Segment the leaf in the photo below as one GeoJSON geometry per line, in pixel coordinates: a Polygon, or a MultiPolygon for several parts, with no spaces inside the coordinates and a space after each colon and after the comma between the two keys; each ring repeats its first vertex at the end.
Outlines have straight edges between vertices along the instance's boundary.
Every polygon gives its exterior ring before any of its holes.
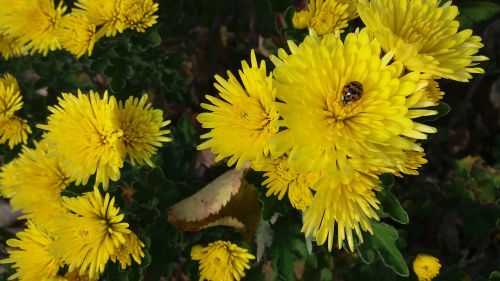
{"type": "Polygon", "coordinates": [[[246,170],[242,169],[240,170],[230,170],[217,178],[192,196],[188,197],[169,208],[168,213],[169,222],[180,221],[192,222],[201,220],[208,217],[209,215],[218,213],[221,209],[224,206],[228,203],[232,196],[239,192],[243,175],[246,170]]]}
{"type": "Polygon", "coordinates": [[[220,226],[226,226],[233,227],[238,229],[242,229],[246,226],[244,224],[237,219],[232,217],[223,217],[219,219],[217,219],[214,221],[200,226],[200,229],[211,228],[209,227],[220,226]]]}
{"type": "Polygon", "coordinates": [[[333,274],[331,270],[332,269],[326,268],[322,268],[320,272],[320,281],[329,281],[333,280],[333,274]]]}
{"type": "Polygon", "coordinates": [[[243,235],[246,240],[252,240],[256,232],[258,224],[261,219],[261,211],[257,189],[242,178],[243,171],[240,172],[230,171],[218,178],[194,195],[176,204],[168,210],[168,221],[180,229],[186,231],[197,231],[205,228],[217,226],[229,226],[244,231],[243,235]]]}
{"type": "Polygon", "coordinates": [[[362,261],[366,264],[370,264],[374,261],[377,254],[376,250],[372,247],[368,247],[367,241],[364,242],[364,243],[357,246],[357,251],[362,261]]]}
{"type": "Polygon", "coordinates": [[[271,227],[269,222],[262,220],[261,220],[257,228],[255,239],[255,240],[257,247],[256,254],[256,258],[257,262],[260,262],[260,260],[264,254],[266,248],[272,245],[274,238],[274,233],[271,227]]]}
{"type": "Polygon", "coordinates": [[[299,223],[294,216],[290,215],[282,218],[273,225],[273,229],[275,232],[275,237],[279,239],[274,240],[272,245],[268,251],[267,256],[273,265],[273,270],[275,270],[281,280],[296,280],[294,274],[293,265],[296,260],[303,259],[309,256],[306,245],[303,238],[303,234],[300,232],[299,223]]]}
{"type": "Polygon", "coordinates": [[[488,280],[491,281],[500,281],[500,271],[495,271],[491,273],[488,280]]]}
{"type": "Polygon", "coordinates": [[[136,33],[132,36],[131,40],[134,45],[135,46],[140,48],[140,50],[145,50],[152,47],[156,47],[160,45],[162,41],[161,37],[158,32],[158,26],[153,26],[155,27],[150,28],[144,33],[136,33]]]}
{"type": "Polygon", "coordinates": [[[372,224],[374,234],[367,237],[364,243],[358,246],[358,249],[361,254],[363,261],[373,261],[373,253],[369,252],[375,250],[385,265],[393,270],[397,274],[404,277],[409,276],[409,270],[407,265],[400,252],[396,246],[396,242],[399,236],[397,231],[393,227],[383,223],[376,222],[372,224]]]}
{"type": "Polygon", "coordinates": [[[400,203],[393,193],[388,190],[387,188],[383,188],[383,190],[377,193],[377,197],[381,204],[383,211],[388,214],[390,218],[402,224],[406,224],[410,221],[407,213],[401,205],[400,203]]]}
{"type": "Polygon", "coordinates": [[[476,1],[473,3],[465,3],[459,6],[460,14],[457,19],[460,23],[461,29],[468,28],[472,28],[480,23],[488,21],[494,18],[498,14],[500,13],[500,5],[491,2],[481,1],[476,1]]]}

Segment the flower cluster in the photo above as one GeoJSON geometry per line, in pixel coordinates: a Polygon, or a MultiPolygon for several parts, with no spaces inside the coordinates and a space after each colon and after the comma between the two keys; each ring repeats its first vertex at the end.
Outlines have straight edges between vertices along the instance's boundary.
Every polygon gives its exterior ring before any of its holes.
{"type": "MultiPolygon", "coordinates": [[[[267,195],[279,195],[280,200],[287,193],[293,206],[304,212],[303,232],[321,244],[327,242],[330,251],[335,243],[340,249],[346,239],[349,249],[354,250],[355,242],[363,242],[363,231],[372,233],[371,220],[378,220],[379,202],[375,193],[381,189],[379,178],[384,172],[399,176],[418,174],[419,167],[426,163],[425,153],[420,143],[437,130],[421,122],[423,117],[437,114],[436,108],[444,94],[439,88],[439,79],[445,78],[468,82],[472,73],[483,73],[476,63],[488,59],[476,54],[482,46],[479,36],[471,36],[471,30],[458,31],[457,8],[449,3],[442,6],[436,1],[406,0],[360,0],[356,9],[367,27],[348,34],[342,40],[339,31],[327,34],[316,28],[299,44],[289,41],[289,52],[281,49],[271,59],[275,67],[271,74],[266,73],[263,61],[259,66],[253,52],[251,56],[251,66],[244,62],[240,75],[241,83],[230,73],[227,81],[217,75],[215,87],[219,90],[221,99],[206,96],[212,104],[201,104],[208,112],[201,113],[198,118],[204,128],[210,129],[202,138],[207,139],[198,149],[211,149],[217,156],[216,161],[228,157],[228,164],[239,168],[248,161],[255,170],[263,171],[266,179],[263,184],[269,189],[267,195]]],[[[311,1],[304,21],[294,20],[305,26],[330,5],[328,1],[311,1]]]]}
{"type": "Polygon", "coordinates": [[[75,6],[70,13],[66,13],[67,8],[61,0],[57,5],[54,0],[39,0],[35,1],[29,0],[0,0],[0,5],[4,7],[0,13],[0,54],[6,59],[23,55],[38,53],[45,55],[50,51],[63,48],[78,57],[86,54],[91,55],[95,43],[104,36],[113,36],[127,29],[143,32],[149,27],[156,23],[158,6],[153,0],[105,0],[101,1],[89,0],[80,0],[75,2],[75,6]]]}
{"type": "Polygon", "coordinates": [[[116,181],[120,178],[120,169],[124,165],[125,157],[129,155],[132,165],[145,163],[154,166],[150,158],[164,142],[172,141],[166,136],[170,131],[162,128],[168,125],[170,121],[163,121],[163,111],[151,109],[151,104],[147,103],[147,94],[140,99],[131,97],[124,103],[115,101],[116,99],[105,92],[101,98],[99,93],[91,91],[87,95],[78,90],[78,95],[63,93],[58,105],[48,108],[52,113],[48,118],[47,124],[38,126],[46,131],[44,138],[52,148],[51,155],[60,158],[61,164],[66,170],[69,178],[79,184],[86,184],[92,175],[96,174],[96,184],[102,183],[105,189],[109,186],[109,180],[116,181]]]}
{"type": "Polygon", "coordinates": [[[145,95],[140,98],[131,97],[123,103],[105,93],[101,96],[93,91],[86,95],[79,91],[77,96],[63,93],[58,105],[48,108],[52,113],[48,118],[48,124],[38,126],[46,131],[41,141],[37,143],[35,148],[24,147],[18,158],[3,166],[0,172],[0,194],[10,199],[13,209],[22,211],[22,218],[28,220],[28,228],[19,234],[17,239],[9,240],[8,245],[17,249],[9,250],[9,258],[1,262],[12,263],[16,271],[14,277],[23,280],[56,280],[61,268],[68,267],[67,280],[95,279],[103,272],[108,261],[117,262],[124,268],[131,265],[132,259],[139,263],[144,255],[142,249],[145,244],[130,230],[114,200],[108,193],[102,195],[98,188],[99,183],[107,190],[110,179],[115,181],[120,178],[120,169],[128,156],[132,165],[143,164],[153,165],[151,158],[162,144],[171,140],[167,135],[170,131],[163,128],[170,123],[163,120],[163,111],[152,108],[145,95]],[[60,194],[71,184],[86,184],[92,175],[96,176],[94,191],[75,197],[64,197],[60,194]]]}
{"type": "MultiPolygon", "coordinates": [[[[131,257],[139,264],[144,254],[142,250],[144,245],[130,229],[128,224],[123,221],[124,216],[114,205],[114,199],[107,194],[103,197],[96,187],[93,192],[89,192],[77,197],[59,197],[60,210],[47,216],[46,220],[29,220],[27,229],[17,233],[17,238],[8,240],[6,244],[13,248],[8,250],[9,256],[0,263],[12,264],[16,271],[11,277],[21,280],[65,280],[59,274],[60,270],[67,265],[68,269],[65,277],[70,280],[97,280],[99,274],[103,272],[108,261],[119,261],[123,268],[131,263],[131,257]],[[70,279],[68,275],[75,275],[70,279]]],[[[43,204],[40,200],[37,204],[43,204]]]]}
{"type": "Polygon", "coordinates": [[[244,270],[250,268],[249,264],[249,260],[256,258],[246,250],[228,241],[216,241],[205,247],[197,245],[191,249],[191,259],[200,261],[200,280],[217,281],[221,280],[228,281],[238,281],[245,276],[244,270]]]}

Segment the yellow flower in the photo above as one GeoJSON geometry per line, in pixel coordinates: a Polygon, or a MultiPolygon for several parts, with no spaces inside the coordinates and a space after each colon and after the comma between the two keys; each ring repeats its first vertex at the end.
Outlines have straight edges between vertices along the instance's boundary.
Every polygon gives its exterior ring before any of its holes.
{"type": "Polygon", "coordinates": [[[337,30],[341,32],[347,27],[349,21],[357,17],[356,8],[356,0],[311,0],[307,8],[306,9],[295,13],[292,22],[295,28],[300,29],[311,27],[319,36],[334,32],[337,30]]]}
{"type": "Polygon", "coordinates": [[[120,102],[118,118],[119,127],[123,130],[123,140],[125,151],[130,157],[132,164],[146,162],[149,166],[153,166],[151,156],[157,152],[158,147],[161,147],[162,143],[171,141],[171,138],[166,136],[171,130],[161,129],[171,123],[169,120],[163,122],[163,112],[158,109],[152,109],[150,103],[147,103],[148,95],[143,95],[140,99],[131,97],[123,104],[120,102]]]}
{"type": "Polygon", "coordinates": [[[0,78],[0,119],[7,119],[14,115],[15,112],[21,109],[23,104],[22,99],[20,92],[19,86],[16,79],[10,74],[7,74],[0,78]]]}
{"type": "Polygon", "coordinates": [[[312,15],[309,10],[305,9],[307,10],[295,11],[295,12],[292,19],[292,23],[295,29],[303,29],[307,28],[310,24],[310,23],[312,16],[312,15]]]}
{"type": "Polygon", "coordinates": [[[251,55],[251,67],[246,62],[242,62],[242,68],[239,72],[243,87],[229,70],[228,73],[229,78],[227,81],[219,76],[214,76],[218,83],[214,84],[215,88],[219,90],[222,100],[209,95],[205,96],[212,104],[202,103],[202,107],[210,111],[199,114],[197,118],[201,123],[203,128],[209,128],[211,131],[201,136],[202,139],[209,139],[197,147],[200,150],[210,148],[214,154],[217,154],[216,161],[229,157],[228,167],[237,162],[236,167],[241,168],[245,162],[257,159],[268,153],[266,141],[279,130],[277,123],[279,116],[274,103],[275,91],[271,75],[267,76],[264,60],[258,65],[254,51],[251,55]]]}
{"type": "Polygon", "coordinates": [[[58,258],[51,253],[50,248],[54,240],[52,236],[47,233],[47,231],[38,225],[28,222],[28,228],[21,232],[17,233],[17,239],[8,239],[7,245],[16,249],[8,249],[9,257],[0,261],[1,263],[8,264],[13,263],[12,267],[16,269],[15,273],[9,277],[9,280],[17,279],[22,281],[37,280],[53,280],[57,274],[61,264],[58,258]]]}
{"type": "Polygon", "coordinates": [[[153,26],[157,21],[158,16],[154,14],[158,11],[158,4],[153,2],[153,0],[122,0],[120,4],[121,5],[120,16],[121,16],[126,28],[130,28],[139,32],[145,32],[146,28],[153,26]]]}
{"type": "Polygon", "coordinates": [[[423,152],[411,151],[405,151],[405,156],[404,161],[400,164],[399,171],[395,173],[395,175],[400,176],[402,176],[401,172],[402,173],[410,175],[419,175],[418,170],[420,167],[428,162],[425,158],[425,153],[423,152]]]}
{"type": "Polygon", "coordinates": [[[9,148],[11,148],[20,143],[26,143],[28,134],[32,132],[26,120],[18,117],[14,115],[23,105],[22,99],[17,81],[12,75],[7,74],[0,79],[0,144],[8,142],[9,148]]]}
{"type": "Polygon", "coordinates": [[[323,176],[314,187],[316,191],[312,202],[309,208],[304,212],[304,224],[302,230],[306,236],[310,236],[315,237],[318,245],[324,244],[328,239],[328,248],[331,252],[333,245],[333,239],[336,233],[337,247],[341,250],[344,239],[347,239],[348,245],[352,252],[354,248],[353,231],[361,243],[363,240],[362,231],[367,231],[373,234],[369,219],[374,219],[378,220],[379,218],[375,211],[379,209],[379,202],[375,195],[375,191],[379,190],[379,183],[376,177],[367,175],[362,173],[355,172],[352,176],[352,180],[347,184],[340,182],[339,177],[329,176],[323,176]]]}
{"type": "Polygon", "coordinates": [[[145,246],[143,242],[132,232],[125,235],[126,242],[121,244],[116,248],[115,248],[114,252],[110,257],[113,262],[119,261],[122,270],[131,265],[131,257],[136,263],[141,264],[141,260],[144,256],[144,252],[142,250],[145,246]]]}
{"type": "Polygon", "coordinates": [[[96,33],[96,25],[90,22],[84,14],[80,13],[70,13],[62,18],[61,26],[58,33],[59,40],[64,49],[65,49],[74,55],[80,57],[86,54],[91,55],[94,45],[98,39],[96,33]]]}
{"type": "Polygon", "coordinates": [[[80,13],[87,17],[90,23],[97,26],[101,26],[99,32],[99,38],[101,33],[107,36],[114,36],[118,33],[121,33],[126,27],[121,16],[120,11],[120,1],[116,0],[103,0],[99,1],[93,0],[78,0],[75,4],[76,8],[71,13],[80,13]]]}
{"type": "Polygon", "coordinates": [[[374,210],[379,208],[375,193],[378,188],[378,175],[388,172],[398,174],[405,165],[409,152],[422,152],[423,148],[414,140],[425,138],[427,133],[435,132],[434,128],[414,122],[413,118],[437,113],[435,111],[419,108],[409,110],[410,99],[419,92],[421,96],[428,83],[421,80],[420,74],[413,72],[405,73],[402,63],[391,63],[391,54],[381,57],[381,46],[368,30],[364,29],[347,35],[343,43],[336,33],[319,38],[315,35],[308,36],[300,46],[290,42],[291,55],[282,50],[278,50],[278,57],[271,58],[276,66],[274,73],[278,99],[282,101],[278,106],[284,129],[269,140],[272,155],[287,154],[298,173],[319,172],[321,177],[313,188],[316,192],[309,208],[305,211],[303,232],[314,237],[320,245],[327,241],[331,250],[336,227],[339,248],[345,238],[353,250],[353,231],[362,239],[361,230],[371,232],[369,218],[378,218],[374,210]]]}
{"type": "Polygon", "coordinates": [[[358,12],[361,18],[368,28],[372,30],[386,52],[394,51],[396,59],[403,62],[408,69],[458,81],[467,81],[472,77],[471,73],[484,73],[483,69],[477,67],[479,61],[486,61],[487,57],[475,55],[483,45],[479,36],[472,36],[472,30],[468,29],[458,32],[459,24],[455,19],[459,12],[457,7],[448,2],[443,2],[436,0],[425,1],[421,0],[360,0],[358,4],[358,12]]]}
{"type": "Polygon", "coordinates": [[[282,102],[278,108],[283,118],[282,124],[286,129],[270,139],[271,148],[276,155],[286,153],[291,149],[290,158],[295,164],[299,172],[322,171],[332,175],[341,177],[344,183],[350,182],[354,167],[358,164],[360,172],[394,172],[398,162],[404,158],[404,150],[422,151],[421,147],[405,137],[413,135],[414,126],[411,116],[407,116],[406,99],[413,93],[426,86],[419,82],[419,73],[409,73],[403,76],[403,66],[399,63],[389,64],[390,56],[380,57],[380,46],[377,40],[372,38],[366,29],[360,32],[348,34],[344,43],[336,36],[331,34],[320,39],[315,36],[308,36],[299,47],[290,41],[291,56],[283,50],[278,51],[279,57],[271,57],[276,66],[274,72],[277,88],[277,96],[282,102]],[[371,170],[377,166],[377,171],[371,170]]]}
{"type": "Polygon", "coordinates": [[[96,173],[96,184],[102,183],[106,189],[110,179],[116,182],[120,177],[120,169],[123,165],[125,154],[124,146],[122,141],[123,131],[119,126],[118,117],[118,104],[114,97],[108,97],[107,91],[101,99],[98,93],[92,91],[87,95],[78,90],[78,96],[63,93],[58,105],[49,108],[52,114],[48,118],[48,125],[37,125],[47,131],[44,138],[54,147],[53,152],[55,156],[61,159],[63,168],[67,171],[70,178],[78,184],[86,184],[90,176],[96,173]]]}
{"type": "Polygon", "coordinates": [[[438,259],[432,256],[424,254],[418,254],[413,263],[413,269],[418,278],[419,281],[430,281],[438,275],[440,270],[441,266],[438,259]]]}
{"type": "Polygon", "coordinates": [[[346,12],[349,6],[350,5],[334,0],[327,0],[323,3],[323,1],[319,0],[317,5],[317,9],[316,14],[312,17],[311,22],[311,26],[318,35],[324,35],[339,30],[341,31],[347,27],[350,14],[346,12]]]}
{"type": "Polygon", "coordinates": [[[81,196],[72,198],[64,197],[62,198],[64,206],[73,214],[61,216],[55,231],[59,235],[54,244],[53,250],[56,255],[61,257],[63,261],[69,265],[69,271],[79,268],[79,275],[87,273],[91,279],[103,272],[106,264],[119,246],[127,242],[126,237],[130,232],[127,223],[122,222],[124,215],[120,214],[120,210],[114,206],[115,200],[107,192],[104,198],[96,187],[93,192],[89,192],[81,196]]]}
{"type": "Polygon", "coordinates": [[[20,143],[26,144],[28,136],[31,132],[31,129],[27,123],[27,120],[20,118],[16,116],[12,116],[8,119],[0,119],[0,144],[7,143],[8,141],[9,148],[12,149],[16,145],[20,143]]]}
{"type": "Polygon", "coordinates": [[[255,259],[255,257],[246,250],[228,241],[216,241],[205,247],[202,247],[198,245],[193,247],[191,251],[191,259],[200,261],[200,280],[217,281],[238,281],[245,276],[244,270],[250,268],[248,264],[250,259],[255,259]]]}
{"type": "Polygon", "coordinates": [[[19,42],[18,38],[9,36],[6,34],[0,31],[0,54],[6,61],[10,58],[17,57],[27,54],[27,51],[25,47],[21,44],[19,42]]]}
{"type": "MultiPolygon", "coordinates": [[[[426,109],[425,107],[436,106],[443,97],[444,93],[440,91],[438,83],[430,76],[424,74],[421,78],[421,82],[427,86],[409,95],[406,101],[406,106],[408,109],[406,117],[414,119],[425,116],[437,115],[438,111],[426,109]]],[[[404,134],[407,138],[414,141],[426,139],[428,133],[435,133],[437,130],[433,127],[414,121],[413,126],[411,130],[407,130],[404,134]]],[[[422,155],[417,157],[422,159],[417,161],[421,164],[413,167],[417,167],[427,162],[424,158],[423,149],[417,149],[418,153],[414,153],[410,151],[405,152],[407,156],[411,155],[415,156],[420,153],[422,155]]],[[[409,174],[419,174],[415,171],[409,174]]]]}
{"type": "Polygon", "coordinates": [[[312,187],[319,177],[319,173],[313,173],[311,172],[302,174],[297,172],[294,167],[292,161],[291,163],[286,155],[275,159],[268,157],[263,158],[259,161],[253,162],[252,166],[255,170],[265,172],[264,175],[267,179],[262,182],[268,189],[266,196],[274,195],[278,195],[278,199],[282,199],[288,190],[288,196],[293,207],[299,210],[304,210],[311,204],[313,197],[310,187],[312,187]]]}
{"type": "Polygon", "coordinates": [[[422,81],[426,82],[427,86],[418,92],[412,95],[410,99],[409,98],[407,103],[408,107],[415,108],[421,108],[438,105],[443,98],[444,94],[440,89],[438,82],[435,79],[435,77],[425,75],[421,77],[422,81]]]}
{"type": "Polygon", "coordinates": [[[10,202],[14,210],[22,210],[26,217],[45,226],[50,225],[54,216],[60,214],[65,213],[65,209],[62,204],[60,193],[70,183],[58,160],[48,155],[48,147],[45,141],[38,143],[36,149],[31,149],[25,146],[22,152],[18,157],[8,164],[3,166],[0,173],[0,190],[3,196],[11,199],[10,202]]]}
{"type": "Polygon", "coordinates": [[[0,29],[10,37],[18,39],[19,44],[25,45],[31,54],[38,53],[45,55],[49,52],[60,48],[60,45],[56,35],[62,16],[66,9],[62,1],[56,7],[53,0],[38,0],[36,1],[18,1],[21,3],[14,7],[0,13],[0,29]]]}

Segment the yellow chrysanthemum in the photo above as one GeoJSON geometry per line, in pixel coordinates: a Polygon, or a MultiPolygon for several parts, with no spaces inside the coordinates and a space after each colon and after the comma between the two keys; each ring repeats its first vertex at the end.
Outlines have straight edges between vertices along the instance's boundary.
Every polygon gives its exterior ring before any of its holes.
{"type": "Polygon", "coordinates": [[[212,104],[204,103],[200,105],[211,112],[200,113],[197,118],[201,123],[203,128],[207,128],[211,131],[201,136],[202,139],[209,139],[198,146],[199,150],[210,148],[213,153],[217,154],[216,161],[229,157],[228,166],[232,166],[235,162],[237,168],[241,168],[246,161],[251,161],[259,158],[268,153],[266,141],[279,130],[277,123],[279,116],[274,103],[275,91],[271,75],[267,76],[264,60],[259,66],[254,52],[252,50],[250,67],[244,60],[242,64],[242,68],[239,72],[243,87],[232,73],[228,71],[229,80],[226,80],[219,76],[214,76],[218,83],[214,85],[220,93],[222,100],[209,95],[205,96],[212,104]]]}
{"type": "Polygon", "coordinates": [[[292,19],[292,23],[295,29],[304,29],[308,27],[310,23],[312,16],[312,15],[309,10],[305,9],[307,10],[295,11],[295,12],[292,19]]]}
{"type": "Polygon", "coordinates": [[[427,86],[417,93],[416,93],[409,99],[408,106],[412,108],[421,108],[438,105],[443,98],[444,94],[440,89],[438,82],[435,79],[435,77],[423,75],[421,79],[428,84],[427,86]]]}
{"type": "Polygon", "coordinates": [[[9,36],[1,31],[0,32],[0,54],[6,61],[10,58],[17,57],[27,54],[27,51],[25,47],[21,44],[20,44],[18,39],[14,37],[9,36]]]}
{"type": "Polygon", "coordinates": [[[479,61],[486,61],[487,57],[475,55],[483,45],[479,36],[472,36],[472,30],[468,29],[458,32],[459,24],[455,19],[459,12],[457,6],[451,5],[451,1],[443,2],[436,0],[425,1],[421,0],[360,0],[358,4],[358,12],[361,18],[368,28],[373,31],[385,51],[395,51],[395,59],[403,62],[408,69],[458,81],[467,81],[472,77],[471,73],[484,73],[483,69],[477,67],[479,61]]]}
{"type": "Polygon", "coordinates": [[[126,27],[120,13],[120,1],[114,0],[79,0],[74,4],[77,8],[72,11],[72,13],[81,13],[88,18],[90,23],[100,27],[99,34],[104,34],[107,36],[114,36],[118,33],[121,33],[126,27]]]}
{"type": "Polygon", "coordinates": [[[90,22],[84,14],[80,13],[70,13],[62,18],[61,25],[58,33],[58,37],[62,47],[74,55],[80,57],[86,54],[91,55],[94,45],[99,38],[97,38],[96,29],[96,25],[90,22]]]}
{"type": "Polygon", "coordinates": [[[352,0],[312,0],[306,9],[295,13],[292,22],[295,28],[300,29],[308,27],[313,28],[316,33],[320,36],[337,31],[342,32],[347,26],[349,21],[357,17],[356,8],[356,1],[352,0]]]}
{"type": "Polygon", "coordinates": [[[191,251],[191,258],[194,260],[199,260],[200,264],[199,268],[200,272],[200,281],[206,280],[211,281],[218,281],[222,280],[227,281],[238,281],[245,276],[245,269],[250,268],[249,264],[249,260],[256,258],[246,250],[228,241],[216,241],[205,247],[198,246],[194,246],[191,251]]]}
{"type": "Polygon", "coordinates": [[[265,172],[264,175],[266,178],[261,184],[269,188],[265,196],[278,195],[278,199],[282,199],[285,194],[288,190],[288,196],[293,207],[299,210],[305,210],[311,203],[313,198],[313,194],[310,189],[315,183],[319,177],[319,173],[310,172],[301,174],[296,171],[292,162],[291,163],[286,155],[275,159],[268,157],[263,158],[259,161],[253,162],[252,166],[255,170],[265,172]]]}
{"type": "Polygon", "coordinates": [[[418,254],[413,263],[413,270],[417,276],[419,281],[430,281],[438,275],[440,270],[441,266],[438,259],[432,256],[424,254],[418,254]]]}
{"type": "Polygon", "coordinates": [[[7,74],[0,78],[0,119],[7,119],[14,115],[14,113],[22,108],[23,103],[22,98],[17,80],[10,74],[7,74]]]}
{"type": "Polygon", "coordinates": [[[389,64],[390,56],[379,57],[381,50],[378,41],[365,29],[360,32],[348,34],[344,43],[333,34],[320,38],[309,35],[299,47],[290,41],[291,56],[283,50],[278,50],[279,57],[271,57],[276,66],[274,71],[278,98],[283,101],[278,108],[284,119],[282,123],[286,129],[278,134],[270,140],[274,153],[285,153],[292,149],[289,156],[300,172],[323,171],[331,175],[341,177],[344,184],[350,181],[354,166],[360,163],[359,172],[395,172],[394,168],[404,157],[404,150],[422,151],[421,147],[408,138],[414,137],[414,123],[411,116],[407,116],[408,109],[406,103],[408,96],[426,86],[420,82],[419,73],[409,73],[403,76],[403,66],[399,63],[389,64]],[[349,100],[345,93],[352,95],[355,91],[357,95],[355,100],[349,100]],[[353,85],[357,85],[363,89],[352,89],[353,85]],[[373,167],[378,167],[378,171],[373,171],[373,167]]]}
{"type": "Polygon", "coordinates": [[[26,144],[28,136],[31,132],[31,129],[27,123],[27,120],[20,118],[16,116],[12,116],[8,119],[0,119],[0,144],[7,143],[10,149],[11,149],[16,145],[20,143],[26,144]]]}
{"type": "Polygon", "coordinates": [[[144,32],[149,27],[153,26],[157,21],[158,16],[155,14],[159,8],[158,4],[153,2],[153,0],[121,0],[120,5],[120,15],[124,23],[126,28],[130,28],[136,31],[140,32],[144,32]]]}
{"type": "Polygon", "coordinates": [[[54,279],[58,272],[61,264],[58,258],[51,253],[50,248],[54,240],[52,236],[47,233],[43,228],[37,225],[28,222],[28,228],[21,232],[17,233],[17,239],[8,239],[7,245],[16,249],[8,250],[9,257],[0,262],[6,264],[14,264],[11,266],[17,270],[8,280],[30,281],[34,280],[49,281],[54,279]]]}
{"type": "Polygon", "coordinates": [[[125,151],[130,157],[132,164],[138,163],[139,164],[146,163],[150,166],[154,166],[150,157],[157,152],[158,147],[162,147],[162,142],[168,142],[172,139],[166,136],[171,130],[161,129],[171,123],[163,120],[163,111],[151,108],[151,103],[147,103],[148,95],[143,95],[141,99],[130,97],[124,104],[120,103],[118,117],[119,126],[123,131],[123,140],[125,151]]]}
{"type": "Polygon", "coordinates": [[[120,214],[120,210],[114,206],[115,199],[108,194],[103,197],[96,187],[94,191],[87,193],[82,196],[71,198],[63,197],[63,204],[72,214],[60,217],[58,226],[55,233],[58,233],[58,239],[54,242],[53,250],[56,255],[61,257],[64,262],[68,264],[70,272],[79,267],[79,274],[82,275],[88,272],[88,276],[92,278],[103,272],[106,264],[119,246],[126,242],[126,237],[130,232],[127,223],[122,222],[124,215],[120,214]]]}
{"type": "Polygon", "coordinates": [[[26,120],[18,117],[14,115],[23,105],[22,99],[17,81],[12,75],[6,73],[0,80],[0,144],[7,143],[11,149],[16,145],[20,143],[27,143],[28,134],[32,132],[26,120]]]}
{"type": "Polygon", "coordinates": [[[11,199],[10,202],[14,210],[22,210],[26,217],[46,226],[50,225],[53,216],[60,214],[65,213],[65,209],[62,204],[60,192],[65,189],[69,182],[68,178],[62,168],[60,167],[58,159],[50,157],[47,153],[48,147],[45,141],[38,143],[36,149],[32,149],[24,147],[22,153],[14,160],[7,165],[3,166],[0,173],[0,190],[3,196],[11,199]]]}
{"type": "Polygon", "coordinates": [[[143,249],[145,245],[133,232],[129,232],[131,233],[125,235],[126,242],[119,245],[114,251],[110,258],[114,262],[119,261],[121,269],[124,269],[132,264],[132,258],[136,263],[141,264],[141,260],[144,256],[143,249]]]}
{"type": "Polygon", "coordinates": [[[9,8],[4,11],[0,11],[0,28],[4,33],[13,38],[17,38],[20,44],[25,46],[29,50],[31,54],[38,53],[45,55],[49,52],[61,48],[57,36],[57,32],[62,16],[66,9],[62,1],[56,7],[53,0],[33,0],[31,1],[19,1],[21,4],[9,8]]]}
{"type": "Polygon", "coordinates": [[[410,151],[405,151],[405,156],[404,160],[400,165],[397,172],[393,174],[398,176],[402,176],[402,174],[413,175],[417,175],[419,174],[418,170],[420,167],[428,162],[426,158],[424,157],[426,156],[424,152],[410,151]]]}
{"type": "Polygon", "coordinates": [[[378,175],[387,172],[398,174],[405,165],[409,151],[421,152],[423,148],[414,140],[425,138],[427,133],[435,132],[434,128],[414,122],[413,118],[425,115],[435,114],[435,111],[420,108],[409,110],[409,102],[417,92],[422,94],[427,82],[422,81],[419,73],[412,72],[405,74],[401,63],[390,63],[391,53],[381,58],[381,46],[368,30],[364,29],[347,35],[344,43],[336,33],[319,38],[313,34],[308,36],[299,47],[290,41],[290,56],[283,50],[278,50],[278,57],[271,58],[276,66],[274,72],[278,99],[282,101],[278,106],[285,129],[269,140],[274,155],[289,153],[289,158],[299,173],[320,172],[323,176],[313,188],[316,192],[312,203],[305,213],[303,230],[307,235],[314,236],[320,245],[327,240],[331,250],[336,227],[339,248],[346,237],[351,249],[353,248],[353,231],[362,239],[361,230],[370,231],[369,218],[378,218],[374,210],[378,208],[375,192],[378,188],[378,175]]]}
{"type": "Polygon", "coordinates": [[[52,113],[48,118],[48,124],[38,126],[47,131],[45,138],[49,144],[54,146],[53,154],[62,160],[62,165],[72,180],[76,180],[76,184],[86,184],[91,175],[96,174],[96,184],[102,183],[106,189],[110,179],[116,182],[120,177],[120,169],[123,165],[125,154],[124,146],[122,141],[123,131],[119,126],[118,117],[118,103],[114,97],[108,97],[107,91],[101,99],[98,93],[92,91],[87,95],[78,90],[78,96],[63,93],[58,105],[48,108],[52,113]]]}
{"type": "MultiPolygon", "coordinates": [[[[350,15],[347,12],[349,5],[336,1],[332,0],[328,0],[321,4],[323,5],[318,5],[316,14],[312,17],[310,26],[313,28],[318,35],[324,35],[339,30],[341,31],[348,26],[348,20],[350,15]]],[[[321,0],[316,2],[322,2],[321,0]]]]}
{"type": "Polygon", "coordinates": [[[377,213],[379,202],[375,195],[375,191],[379,191],[379,183],[376,177],[367,175],[362,173],[355,172],[352,176],[352,180],[347,184],[340,182],[339,177],[323,176],[314,187],[316,193],[310,206],[305,212],[304,217],[304,224],[302,230],[306,236],[311,236],[316,238],[316,242],[320,245],[325,243],[328,239],[328,249],[331,250],[333,246],[333,240],[336,233],[337,247],[341,250],[344,239],[347,239],[349,248],[353,251],[354,249],[353,231],[361,243],[363,240],[362,231],[367,231],[373,234],[369,219],[379,219],[377,213]]]}

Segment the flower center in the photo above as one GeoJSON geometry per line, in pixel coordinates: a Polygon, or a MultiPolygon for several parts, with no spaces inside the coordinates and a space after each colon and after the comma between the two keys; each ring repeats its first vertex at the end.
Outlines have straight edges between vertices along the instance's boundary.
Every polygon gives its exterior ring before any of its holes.
{"type": "Polygon", "coordinates": [[[83,241],[88,241],[89,239],[90,233],[91,232],[87,229],[82,228],[78,230],[77,236],[83,241]]]}
{"type": "Polygon", "coordinates": [[[117,142],[123,135],[123,130],[119,129],[118,130],[114,130],[106,132],[104,132],[101,136],[101,142],[104,144],[112,144],[117,142]]]}
{"type": "Polygon", "coordinates": [[[276,167],[276,173],[278,176],[279,177],[285,181],[291,182],[292,181],[296,179],[296,174],[293,168],[290,167],[287,162],[287,158],[282,158],[284,159],[281,159],[276,167]]]}
{"type": "Polygon", "coordinates": [[[241,100],[240,102],[233,105],[235,110],[235,118],[239,123],[247,129],[261,131],[269,127],[272,117],[265,110],[258,100],[248,97],[241,100]]]}

